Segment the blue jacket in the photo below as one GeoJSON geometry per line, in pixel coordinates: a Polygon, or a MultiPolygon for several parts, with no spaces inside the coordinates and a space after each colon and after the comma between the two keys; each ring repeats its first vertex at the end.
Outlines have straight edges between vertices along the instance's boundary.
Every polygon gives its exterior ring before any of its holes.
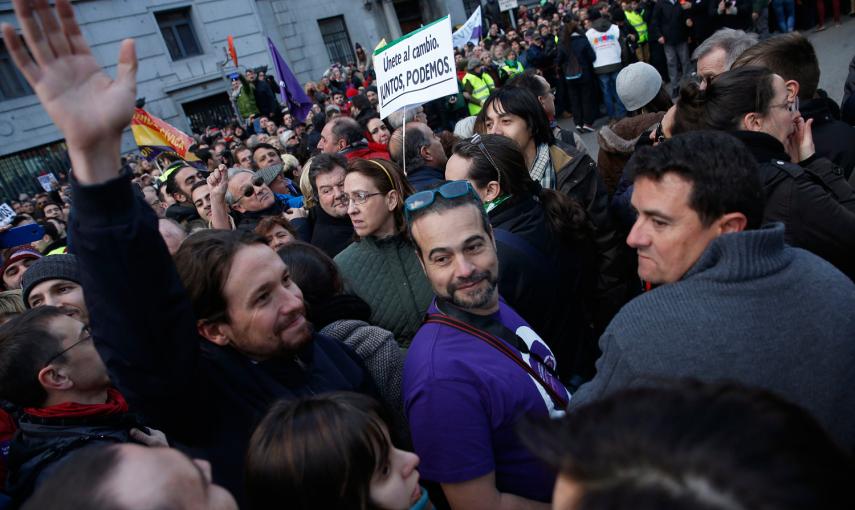
{"type": "Polygon", "coordinates": [[[430,188],[436,183],[445,181],[445,177],[442,170],[425,165],[414,169],[407,169],[407,179],[416,192],[425,190],[430,188]]]}
{"type": "Polygon", "coordinates": [[[182,284],[158,230],[157,219],[150,207],[133,194],[129,178],[121,177],[98,186],[72,185],[76,216],[69,228],[73,233],[96,347],[108,368],[113,383],[125,397],[132,411],[143,415],[145,423],[165,432],[171,441],[187,445],[190,454],[211,461],[214,479],[242,501],[244,456],[251,432],[273,401],[338,390],[377,393],[358,355],[340,342],[318,334],[293,358],[275,359],[256,363],[233,349],[216,345],[198,336],[192,304],[182,284]]]}

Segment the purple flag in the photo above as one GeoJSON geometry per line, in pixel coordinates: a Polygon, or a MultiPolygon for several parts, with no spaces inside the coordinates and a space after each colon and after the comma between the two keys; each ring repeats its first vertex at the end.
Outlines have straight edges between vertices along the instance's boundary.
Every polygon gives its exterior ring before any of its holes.
{"type": "Polygon", "coordinates": [[[267,38],[269,48],[278,80],[282,100],[288,107],[290,112],[301,122],[303,122],[311,109],[313,103],[305,93],[301,85],[292,72],[278,51],[271,39],[267,38]]]}

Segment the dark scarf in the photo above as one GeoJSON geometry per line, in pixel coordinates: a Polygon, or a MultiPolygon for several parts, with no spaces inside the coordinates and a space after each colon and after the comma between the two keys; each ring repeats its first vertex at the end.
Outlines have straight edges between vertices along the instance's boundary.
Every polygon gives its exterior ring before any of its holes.
{"type": "Polygon", "coordinates": [[[331,323],[340,320],[360,320],[365,322],[369,322],[371,311],[370,306],[363,300],[356,295],[346,294],[341,294],[320,302],[309,303],[307,316],[318,332],[331,323]]]}

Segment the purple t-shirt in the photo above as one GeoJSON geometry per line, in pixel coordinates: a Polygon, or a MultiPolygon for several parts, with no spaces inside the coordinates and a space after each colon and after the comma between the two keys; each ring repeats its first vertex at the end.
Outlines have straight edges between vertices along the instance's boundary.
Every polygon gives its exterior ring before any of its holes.
{"type": "MultiPolygon", "coordinates": [[[[551,499],[555,475],[525,447],[517,436],[515,425],[522,416],[541,418],[562,416],[563,411],[555,408],[546,391],[522,368],[497,349],[478,338],[451,327],[438,324],[425,324],[418,331],[407,354],[403,377],[403,393],[405,410],[411,429],[415,450],[421,459],[419,470],[423,478],[439,483],[458,483],[478,478],[495,470],[498,491],[548,503],[551,499]]],[[[554,367],[554,357],[544,342],[513,309],[501,301],[495,318],[527,342],[529,350],[554,367]]],[[[569,401],[567,389],[526,353],[523,358],[552,386],[569,401]]],[[[427,313],[438,313],[435,301],[427,313]]]]}

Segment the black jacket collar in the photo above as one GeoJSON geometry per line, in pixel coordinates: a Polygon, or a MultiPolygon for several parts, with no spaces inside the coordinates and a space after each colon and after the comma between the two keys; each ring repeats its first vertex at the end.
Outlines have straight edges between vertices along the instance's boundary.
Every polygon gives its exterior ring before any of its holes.
{"type": "Polygon", "coordinates": [[[741,140],[753,155],[757,163],[765,163],[774,160],[780,160],[786,162],[790,162],[790,158],[781,142],[769,134],[761,132],[745,131],[735,131],[730,133],[738,139],[741,140]]]}

